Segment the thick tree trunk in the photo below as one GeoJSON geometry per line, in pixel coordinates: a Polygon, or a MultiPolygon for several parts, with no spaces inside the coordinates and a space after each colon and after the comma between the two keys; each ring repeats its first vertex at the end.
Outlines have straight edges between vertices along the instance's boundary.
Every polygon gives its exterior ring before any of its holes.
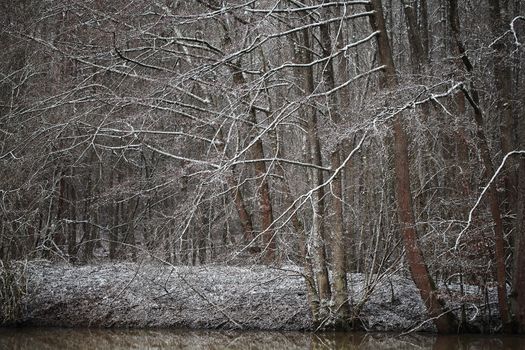
{"type": "MultiPolygon", "coordinates": [[[[312,221],[311,240],[313,247],[313,253],[314,269],[316,277],[317,288],[320,304],[320,314],[321,318],[327,312],[327,308],[331,297],[331,289],[328,274],[325,241],[324,218],[324,188],[320,187],[312,197],[312,221]]],[[[310,159],[310,163],[320,166],[322,165],[321,147],[317,131],[318,125],[316,112],[314,108],[307,108],[308,128],[308,139],[310,159]]],[[[303,32],[304,46],[305,48],[302,53],[302,63],[310,63],[313,59],[311,50],[310,35],[309,31],[305,29],[303,32]]],[[[313,69],[311,66],[304,69],[304,76],[306,87],[306,92],[310,94],[314,92],[314,76],[313,69]]],[[[313,169],[311,172],[313,186],[318,187],[323,183],[323,174],[321,169],[313,169]]]]}
{"type": "MultiPolygon", "coordinates": [[[[423,77],[427,67],[427,57],[425,54],[420,33],[418,26],[416,6],[415,1],[411,0],[402,0],[406,23],[410,48],[410,54],[411,66],[415,81],[421,84],[425,84],[423,77]]],[[[420,185],[423,190],[427,185],[423,169],[427,169],[431,167],[427,160],[428,158],[424,148],[418,149],[418,165],[420,185]]],[[[418,209],[427,207],[427,195],[428,191],[423,191],[418,195],[418,199],[413,208],[421,218],[421,221],[429,221],[424,216],[424,211],[418,209]]],[[[424,103],[417,109],[422,111],[419,115],[422,123],[428,124],[428,117],[430,113],[429,103],[424,103]]],[[[427,225],[424,224],[420,226],[420,231],[422,235],[426,235],[427,225]]],[[[429,140],[433,137],[427,130],[421,131],[429,140]]]]}
{"type": "MultiPolygon", "coordinates": [[[[513,284],[513,301],[512,306],[518,333],[525,333],[525,156],[521,156],[519,160],[518,187],[517,213],[515,239],[513,284]]],[[[520,142],[519,146],[521,150],[525,150],[525,120],[522,118],[519,123],[519,128],[518,135],[520,142]]]]}
{"type": "MultiPolygon", "coordinates": [[[[287,208],[291,208],[292,211],[290,219],[295,232],[298,238],[299,256],[303,266],[303,272],[306,284],[308,304],[309,304],[311,313],[314,320],[318,319],[319,309],[319,297],[316,289],[314,273],[312,266],[312,259],[307,247],[307,239],[303,222],[300,219],[297,213],[290,187],[283,168],[282,164],[278,164],[276,168],[278,177],[282,179],[282,190],[284,194],[284,203],[287,208]]],[[[279,150],[277,154],[280,158],[279,150]]]]}
{"type": "Polygon", "coordinates": [[[525,156],[520,160],[519,179],[519,191],[518,195],[519,203],[518,219],[515,245],[515,261],[513,281],[513,310],[519,333],[525,333],[525,203],[525,156]]]}
{"type": "MultiPolygon", "coordinates": [[[[496,90],[496,103],[495,107],[496,113],[499,113],[500,123],[500,144],[503,155],[507,154],[517,148],[513,137],[514,129],[512,94],[512,73],[509,65],[510,53],[505,47],[505,38],[504,34],[507,30],[509,22],[505,6],[505,2],[501,3],[500,0],[489,0],[491,33],[493,38],[499,38],[494,43],[493,47],[496,51],[494,66],[494,79],[496,90]]],[[[505,200],[503,203],[504,212],[511,212],[507,217],[519,217],[520,204],[518,200],[518,180],[514,157],[513,158],[508,160],[508,164],[502,176],[504,180],[505,190],[505,200]]],[[[508,219],[502,222],[504,232],[514,231],[512,242],[514,246],[514,251],[519,252],[517,244],[519,240],[519,228],[516,221],[508,219]]]]}
{"type": "Polygon", "coordinates": [[[247,210],[242,192],[239,186],[232,177],[228,177],[228,183],[231,188],[234,188],[233,191],[234,202],[239,216],[239,219],[243,228],[243,238],[245,243],[247,244],[254,239],[254,232],[252,220],[251,216],[247,210]]]}
{"type": "MultiPolygon", "coordinates": [[[[271,227],[273,221],[273,212],[270,194],[270,189],[266,164],[263,160],[255,163],[256,174],[260,181],[258,187],[260,211],[261,213],[261,226],[263,243],[264,257],[265,262],[269,264],[276,261],[276,246],[275,231],[271,227]]],[[[262,140],[259,138],[254,147],[254,157],[257,159],[265,159],[262,140]]],[[[255,126],[257,123],[255,109],[252,107],[250,112],[251,120],[255,126]]]]}
{"type": "MultiPolygon", "coordinates": [[[[255,162],[255,171],[259,182],[258,187],[259,207],[261,215],[261,225],[264,256],[264,261],[269,264],[276,261],[276,245],[275,232],[271,226],[273,222],[273,212],[270,194],[270,188],[268,178],[268,173],[265,161],[255,162]]],[[[264,149],[262,140],[259,136],[253,146],[253,154],[256,159],[264,159],[264,149]]],[[[233,69],[233,79],[236,84],[241,86],[247,84],[242,72],[236,69],[233,69]]],[[[256,110],[251,106],[248,115],[248,121],[254,125],[257,125],[256,110]]],[[[251,101],[246,101],[249,106],[251,101]]]]}
{"type": "MultiPolygon", "coordinates": [[[[336,321],[337,326],[347,327],[350,313],[349,298],[347,283],[347,275],[346,252],[343,221],[343,204],[342,200],[343,196],[341,174],[338,174],[333,180],[331,184],[332,193],[333,217],[331,242],[333,266],[333,285],[336,321]]],[[[320,36],[323,54],[323,57],[331,57],[332,51],[332,45],[329,24],[325,23],[320,26],[320,36]]],[[[329,91],[335,89],[335,77],[333,65],[333,60],[330,58],[324,66],[323,76],[325,91],[329,91]]],[[[336,94],[332,93],[327,99],[328,107],[328,114],[335,125],[339,124],[341,119],[338,108],[340,106],[336,94]]],[[[341,145],[337,144],[331,155],[331,166],[332,170],[338,169],[341,165],[340,149],[341,145]]]]}
{"type": "MultiPolygon", "coordinates": [[[[511,92],[512,88],[512,77],[511,68],[507,62],[510,55],[505,49],[505,39],[502,37],[508,28],[509,22],[505,13],[505,9],[501,7],[499,0],[489,0],[490,16],[491,20],[489,21],[491,28],[493,38],[499,38],[494,43],[493,47],[496,51],[496,56],[494,64],[494,74],[497,98],[495,109],[500,113],[500,133],[501,147],[504,154],[508,153],[515,149],[512,126],[513,128],[513,123],[512,96],[511,92]]],[[[515,176],[506,177],[506,189],[512,210],[515,203],[514,196],[515,176]]]]}
{"type": "MultiPolygon", "coordinates": [[[[525,333],[525,156],[521,155],[518,161],[519,169],[518,167],[517,199],[516,222],[514,236],[514,255],[513,278],[512,309],[515,319],[518,333],[525,333]]],[[[525,150],[525,119],[522,115],[517,122],[517,132],[516,132],[518,147],[519,150],[525,150]]],[[[522,102],[525,106],[525,95],[522,95],[522,102]]]]}
{"type": "MultiPolygon", "coordinates": [[[[235,178],[235,166],[231,170],[232,174],[227,176],[226,180],[231,192],[239,218],[243,231],[243,239],[245,244],[248,244],[255,238],[254,233],[254,229],[251,215],[250,214],[247,209],[241,189],[237,182],[235,178]]],[[[223,134],[222,129],[219,129],[217,133],[218,143],[218,149],[221,153],[225,154],[225,142],[223,134]]]]}
{"type": "MultiPolygon", "coordinates": [[[[493,47],[496,51],[494,63],[494,81],[496,89],[496,100],[495,109],[499,116],[501,150],[504,155],[516,149],[516,144],[514,138],[514,126],[512,94],[512,73],[510,65],[510,50],[506,50],[506,38],[503,34],[508,30],[509,21],[505,4],[500,2],[500,0],[489,0],[491,32],[493,38],[499,38],[494,42],[493,47]]],[[[518,210],[517,195],[517,175],[514,158],[511,158],[506,168],[503,176],[505,187],[505,198],[504,205],[505,211],[512,214],[508,216],[515,216],[518,210]]],[[[508,231],[512,230],[516,223],[511,220],[504,220],[504,228],[508,231]]]]}
{"type": "MultiPolygon", "coordinates": [[[[500,201],[495,187],[493,184],[488,191],[489,202],[492,219],[494,223],[495,245],[496,271],[496,276],[498,284],[498,300],[500,316],[504,325],[508,325],[510,321],[510,314],[508,309],[508,305],[506,285],[505,242],[504,231],[500,208],[500,201]]],[[[463,89],[464,94],[474,111],[474,117],[477,128],[477,139],[482,161],[485,168],[484,174],[484,178],[488,180],[494,175],[494,168],[484,128],[483,114],[480,105],[479,93],[472,83],[470,85],[470,93],[465,89],[463,89]]],[[[463,44],[460,38],[460,26],[457,0],[449,0],[449,19],[454,43],[468,72],[472,71],[473,67],[467,55],[463,44]]]]}
{"type": "Polygon", "coordinates": [[[424,62],[430,63],[430,43],[429,32],[428,13],[428,9],[427,0],[420,0],[420,19],[421,17],[420,23],[421,43],[423,47],[424,62]]]}
{"type": "Polygon", "coordinates": [[[398,204],[398,214],[402,227],[404,245],[409,266],[412,278],[418,288],[429,313],[433,319],[439,333],[451,333],[455,331],[453,318],[446,315],[450,315],[436,295],[436,288],[427,268],[421,249],[418,243],[418,238],[413,214],[411,193],[410,190],[410,180],[407,136],[400,118],[395,118],[393,123],[394,135],[394,146],[396,189],[397,200],[398,204]]]}
{"type": "MultiPolygon", "coordinates": [[[[412,278],[419,290],[428,311],[439,333],[450,333],[456,331],[453,317],[446,309],[437,295],[436,289],[423,258],[423,254],[419,246],[414,217],[410,185],[408,145],[408,138],[400,114],[394,118],[393,124],[394,138],[394,161],[398,210],[398,216],[400,221],[406,255],[412,278]]],[[[377,38],[379,62],[385,66],[381,80],[381,85],[385,88],[394,88],[397,84],[396,74],[384,20],[381,0],[371,0],[371,7],[376,13],[369,19],[373,30],[381,31],[377,38]]]]}
{"type": "MultiPolygon", "coordinates": [[[[496,276],[498,284],[498,299],[500,316],[504,324],[510,323],[510,315],[508,309],[507,293],[506,286],[505,241],[503,224],[501,214],[499,197],[494,184],[488,190],[489,203],[491,215],[494,223],[495,245],[496,271],[496,276]]],[[[476,90],[472,90],[472,98],[465,89],[464,92],[474,110],[475,119],[477,126],[478,147],[480,148],[481,157],[485,168],[484,177],[488,181],[494,174],[494,169],[487,140],[484,131],[483,115],[479,106],[479,98],[476,90]]]]}
{"type": "Polygon", "coordinates": [[[409,38],[409,42],[411,53],[413,71],[419,74],[424,63],[425,65],[424,49],[420,35],[418,31],[417,19],[416,10],[413,6],[415,2],[408,0],[402,0],[407,27],[408,34],[409,38]]]}
{"type": "MultiPolygon", "coordinates": [[[[319,306],[319,298],[316,290],[314,272],[313,272],[311,256],[307,248],[307,239],[304,224],[300,218],[298,212],[292,192],[283,163],[278,161],[275,168],[277,178],[281,179],[281,190],[283,194],[285,208],[291,210],[290,215],[290,219],[294,232],[297,237],[298,252],[299,258],[303,266],[303,274],[305,279],[307,291],[307,298],[311,313],[314,320],[318,318],[319,306]]],[[[281,140],[281,136],[275,128],[269,131],[271,139],[273,140],[273,152],[278,159],[283,158],[282,150],[286,144],[285,140],[281,140]]],[[[306,158],[305,153],[302,158],[306,158]]]]}
{"type": "MultiPolygon", "coordinates": [[[[346,327],[346,323],[349,321],[350,311],[349,296],[347,282],[347,269],[346,250],[343,217],[343,194],[341,176],[339,173],[333,180],[331,185],[333,193],[332,199],[334,215],[332,238],[333,272],[333,284],[335,308],[335,314],[341,326],[346,327]]],[[[341,166],[340,151],[334,151],[331,156],[331,165],[332,169],[337,169],[341,166]]]]}

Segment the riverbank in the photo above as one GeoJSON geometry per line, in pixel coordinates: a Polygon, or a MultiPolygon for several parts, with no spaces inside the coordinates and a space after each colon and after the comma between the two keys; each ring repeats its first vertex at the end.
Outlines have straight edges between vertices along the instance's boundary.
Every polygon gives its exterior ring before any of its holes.
{"type": "MultiPolygon", "coordinates": [[[[278,269],[261,266],[250,266],[240,267],[207,265],[198,267],[170,266],[156,264],[110,263],[81,266],[43,262],[31,262],[26,265],[27,291],[22,300],[22,312],[15,324],[32,326],[85,327],[160,327],[259,330],[311,330],[313,326],[308,307],[304,281],[299,268],[292,266],[278,269]]],[[[393,275],[383,279],[368,297],[360,315],[364,327],[370,331],[392,331],[401,332],[409,330],[432,331],[433,327],[427,316],[418,292],[412,281],[405,277],[393,275]]],[[[480,292],[474,287],[466,288],[467,297],[472,299],[471,306],[466,311],[471,324],[483,331],[496,330],[498,326],[492,315],[485,313],[474,297],[480,292]]],[[[349,286],[353,304],[359,303],[367,293],[364,274],[349,274],[349,286]]],[[[448,292],[451,307],[459,307],[452,298],[455,291],[449,287],[448,292]]],[[[489,289],[490,300],[494,293],[489,289]]]]}

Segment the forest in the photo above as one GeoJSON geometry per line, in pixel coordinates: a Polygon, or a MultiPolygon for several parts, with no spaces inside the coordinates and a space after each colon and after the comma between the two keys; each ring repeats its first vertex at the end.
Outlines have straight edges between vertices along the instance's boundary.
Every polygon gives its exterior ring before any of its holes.
{"type": "Polygon", "coordinates": [[[109,262],[150,260],[175,265],[233,265],[300,266],[313,320],[319,322],[331,314],[337,327],[358,327],[360,307],[349,300],[347,274],[365,273],[370,292],[385,276],[400,274],[412,278],[438,333],[469,331],[465,309],[470,302],[462,286],[478,285],[480,301],[491,287],[497,291],[496,311],[505,332],[525,332],[525,38],[525,3],[519,0],[366,0],[362,1],[268,0],[112,0],[5,0],[0,3],[0,268],[5,275],[13,262],[38,259],[82,265],[109,262]],[[443,286],[452,283],[462,287],[452,297],[462,305],[459,313],[451,313],[445,301],[443,286]]]}

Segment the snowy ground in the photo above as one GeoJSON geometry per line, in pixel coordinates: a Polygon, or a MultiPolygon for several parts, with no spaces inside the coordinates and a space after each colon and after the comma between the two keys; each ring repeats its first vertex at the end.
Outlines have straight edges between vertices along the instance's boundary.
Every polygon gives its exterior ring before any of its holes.
{"type": "MultiPolygon", "coordinates": [[[[60,264],[41,263],[30,263],[28,270],[28,292],[24,299],[24,314],[19,323],[27,325],[78,327],[172,327],[276,330],[303,330],[312,329],[312,322],[307,303],[304,281],[296,267],[278,269],[261,266],[236,267],[207,265],[198,267],[170,266],[151,264],[113,263],[83,266],[60,264]]],[[[372,331],[406,331],[415,327],[419,330],[432,330],[432,322],[425,322],[427,317],[417,289],[409,279],[399,276],[390,276],[379,283],[365,304],[360,316],[365,326],[372,331]]],[[[364,292],[364,275],[352,273],[349,277],[351,299],[354,304],[360,301],[364,292]]],[[[473,323],[483,328],[483,314],[473,307],[469,310],[469,317],[474,317],[473,323]]]]}

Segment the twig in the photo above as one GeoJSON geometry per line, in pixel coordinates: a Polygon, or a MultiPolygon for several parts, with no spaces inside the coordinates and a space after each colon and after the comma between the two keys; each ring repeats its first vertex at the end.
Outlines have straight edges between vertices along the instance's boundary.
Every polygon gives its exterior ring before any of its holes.
{"type": "Polygon", "coordinates": [[[469,212],[467,224],[459,234],[457,238],[455,243],[454,250],[458,250],[460,241],[462,236],[471,226],[473,213],[479,205],[483,197],[495,180],[501,171],[507,160],[511,155],[521,154],[525,154],[525,150],[518,150],[516,151],[512,151],[506,154],[503,159],[501,163],[487,184],[483,189],[478,198],[476,202],[469,212]]]}

